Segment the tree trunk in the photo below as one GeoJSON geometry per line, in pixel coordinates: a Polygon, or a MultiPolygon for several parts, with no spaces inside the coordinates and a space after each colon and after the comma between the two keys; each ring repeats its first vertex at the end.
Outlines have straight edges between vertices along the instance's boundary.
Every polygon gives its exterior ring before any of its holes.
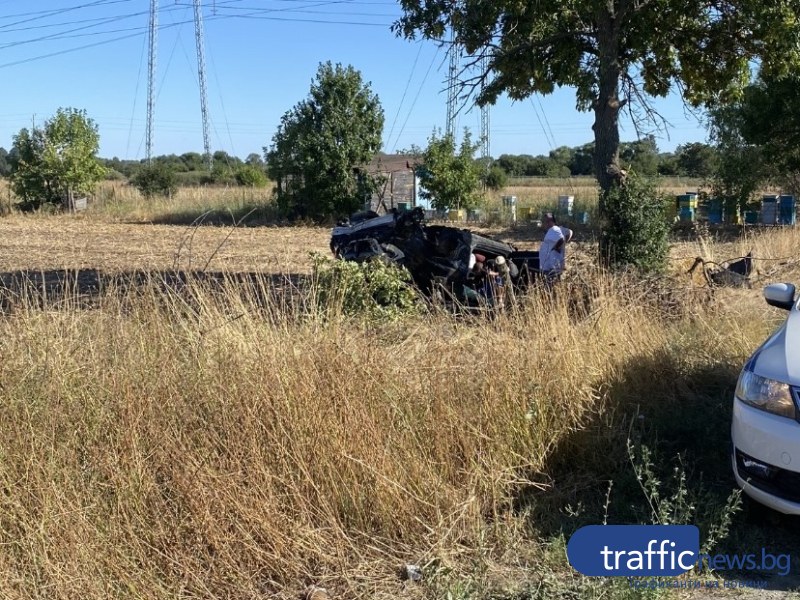
{"type": "Polygon", "coordinates": [[[619,165],[619,114],[621,106],[619,95],[619,85],[622,68],[619,59],[619,39],[613,13],[604,12],[598,18],[598,41],[599,59],[598,96],[594,103],[595,119],[593,126],[595,139],[594,168],[598,183],[602,191],[606,192],[623,178],[619,165]]]}
{"type": "Polygon", "coordinates": [[[619,165],[619,114],[621,106],[619,95],[620,80],[622,69],[619,58],[620,49],[618,29],[618,25],[615,21],[614,3],[610,0],[597,16],[598,68],[598,95],[594,103],[595,119],[593,126],[595,139],[594,160],[594,170],[600,188],[599,211],[603,227],[599,242],[599,257],[601,264],[609,265],[614,262],[620,250],[617,246],[620,231],[619,215],[610,204],[614,200],[609,192],[622,184],[623,174],[619,165]]]}

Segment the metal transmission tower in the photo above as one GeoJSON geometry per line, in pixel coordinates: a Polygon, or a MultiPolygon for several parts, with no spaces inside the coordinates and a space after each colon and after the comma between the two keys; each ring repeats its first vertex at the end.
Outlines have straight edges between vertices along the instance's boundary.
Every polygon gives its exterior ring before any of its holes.
{"type": "Polygon", "coordinates": [[[450,57],[447,84],[448,96],[447,103],[446,126],[446,135],[455,139],[455,126],[458,82],[457,82],[459,63],[458,46],[454,30],[451,35],[450,57]]]}
{"type": "MultiPolygon", "coordinates": [[[[488,170],[488,161],[490,158],[490,121],[489,104],[480,107],[481,115],[481,150],[482,158],[486,159],[486,167],[488,170]]],[[[488,59],[485,55],[481,58],[480,65],[481,71],[484,76],[483,82],[481,85],[482,92],[485,87],[485,83],[486,79],[485,75],[488,69],[488,59]]]]}
{"type": "Polygon", "coordinates": [[[147,109],[146,140],[146,155],[148,164],[151,164],[152,159],[153,137],[153,125],[155,101],[155,81],[158,23],[158,0],[150,0],[150,7],[149,31],[148,44],[149,48],[148,55],[148,86],[147,109]]]}
{"type": "Polygon", "coordinates": [[[213,161],[210,148],[208,118],[206,73],[205,60],[204,39],[202,13],[201,0],[194,0],[194,13],[196,44],[197,51],[198,73],[200,92],[201,108],[205,157],[209,171],[212,171],[213,161]]]}

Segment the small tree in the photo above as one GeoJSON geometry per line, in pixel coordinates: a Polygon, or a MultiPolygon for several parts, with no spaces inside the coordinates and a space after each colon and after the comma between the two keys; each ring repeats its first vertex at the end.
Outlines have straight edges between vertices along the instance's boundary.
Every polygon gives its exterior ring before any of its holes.
{"type": "Polygon", "coordinates": [[[156,196],[162,196],[169,197],[175,194],[178,188],[177,177],[176,172],[173,167],[165,163],[155,162],[149,165],[143,165],[134,175],[131,180],[132,185],[134,185],[144,197],[149,199],[156,196]]]}
{"type": "Polygon", "coordinates": [[[21,199],[23,207],[34,209],[45,203],[57,204],[66,201],[71,194],[87,194],[92,192],[95,186],[104,176],[106,171],[96,156],[99,146],[99,135],[97,126],[81,109],[58,109],[55,116],[47,121],[42,128],[23,129],[13,138],[14,144],[10,154],[12,171],[11,176],[12,190],[21,199]]]}
{"type": "Polygon", "coordinates": [[[479,145],[472,143],[470,133],[466,129],[457,155],[455,141],[452,136],[439,137],[434,132],[423,155],[422,165],[419,172],[420,184],[424,189],[419,193],[423,199],[431,201],[431,205],[437,209],[464,208],[474,208],[480,201],[481,166],[472,158],[479,145]]]}
{"type": "Polygon", "coordinates": [[[299,217],[325,218],[357,211],[376,188],[374,178],[358,169],[370,161],[380,148],[384,119],[384,114],[378,98],[362,80],[360,73],[351,66],[345,67],[328,62],[320,65],[308,99],[302,101],[284,115],[269,150],[265,149],[269,175],[277,183],[277,196],[279,204],[289,214],[299,217]]]}

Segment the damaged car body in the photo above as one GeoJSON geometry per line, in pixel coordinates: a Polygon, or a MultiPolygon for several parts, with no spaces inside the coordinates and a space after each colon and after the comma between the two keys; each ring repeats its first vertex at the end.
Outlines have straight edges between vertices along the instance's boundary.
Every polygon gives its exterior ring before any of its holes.
{"type": "Polygon", "coordinates": [[[422,208],[402,212],[393,211],[381,216],[373,212],[357,213],[347,220],[339,222],[332,232],[331,250],[337,258],[359,262],[378,257],[406,268],[421,291],[430,297],[436,291],[443,291],[461,303],[470,300],[466,289],[475,255],[482,255],[488,261],[496,261],[501,256],[508,266],[512,286],[517,289],[525,289],[534,281],[539,269],[539,256],[537,251],[520,251],[510,244],[463,229],[439,225],[426,225],[422,208]]]}

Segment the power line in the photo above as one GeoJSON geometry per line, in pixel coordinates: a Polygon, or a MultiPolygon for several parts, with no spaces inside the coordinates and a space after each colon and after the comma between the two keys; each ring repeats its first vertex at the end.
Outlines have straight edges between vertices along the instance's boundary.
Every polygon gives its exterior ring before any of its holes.
{"type": "Polygon", "coordinates": [[[136,112],[136,104],[140,86],[143,67],[146,42],[146,39],[140,54],[140,59],[134,96],[133,107],[128,130],[128,135],[126,145],[126,156],[130,155],[130,146],[133,129],[134,120],[136,112]]]}
{"type": "MultiPolygon", "coordinates": [[[[69,37],[85,37],[89,35],[106,35],[112,33],[129,31],[133,33],[114,37],[109,39],[46,53],[0,64],[0,69],[19,65],[80,51],[137,37],[146,33],[148,27],[136,27],[125,29],[97,32],[69,37]]],[[[247,19],[270,20],[284,22],[291,22],[314,23],[330,25],[338,25],[380,27],[388,27],[386,23],[374,23],[317,19],[310,19],[283,17],[275,17],[251,15],[216,15],[206,20],[235,19],[247,19]]],[[[158,27],[160,31],[190,22],[186,21],[158,27]]],[[[24,42],[8,43],[4,48],[11,48],[24,42]]],[[[119,1],[129,1],[127,0],[115,0],[119,1]]]]}
{"type": "Polygon", "coordinates": [[[416,69],[417,64],[422,50],[423,44],[419,42],[419,46],[418,51],[414,60],[410,74],[405,87],[399,104],[388,135],[386,139],[390,140],[392,136],[396,123],[400,113],[416,69]]]}
{"type": "Polygon", "coordinates": [[[78,6],[59,9],[51,9],[51,10],[22,13],[0,17],[0,19],[13,18],[20,16],[29,16],[30,18],[4,25],[0,25],[0,29],[3,29],[24,23],[33,21],[81,9],[101,5],[108,5],[129,2],[133,0],[98,0],[94,2],[78,6]]]}
{"type": "Polygon", "coordinates": [[[393,145],[396,151],[397,144],[406,126],[424,86],[424,85],[437,58],[441,49],[440,45],[436,51],[418,89],[405,120],[397,136],[393,145]]]}

